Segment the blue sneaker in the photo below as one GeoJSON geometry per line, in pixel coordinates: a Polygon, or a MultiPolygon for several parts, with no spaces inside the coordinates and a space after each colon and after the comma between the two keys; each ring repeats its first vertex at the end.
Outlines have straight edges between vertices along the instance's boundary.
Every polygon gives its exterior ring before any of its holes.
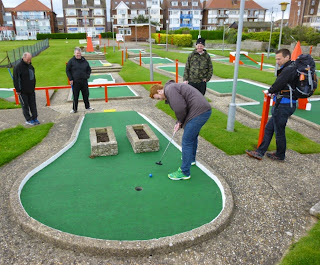
{"type": "Polygon", "coordinates": [[[177,171],[172,173],[168,174],[168,177],[172,180],[184,180],[189,179],[191,178],[190,174],[189,176],[186,176],[182,171],[180,167],[177,171]]]}
{"type": "Polygon", "coordinates": [[[34,125],[39,125],[40,123],[36,118],[34,121],[33,119],[34,125]]]}
{"type": "Polygon", "coordinates": [[[35,122],[32,120],[24,122],[28,125],[35,125],[35,122]]]}

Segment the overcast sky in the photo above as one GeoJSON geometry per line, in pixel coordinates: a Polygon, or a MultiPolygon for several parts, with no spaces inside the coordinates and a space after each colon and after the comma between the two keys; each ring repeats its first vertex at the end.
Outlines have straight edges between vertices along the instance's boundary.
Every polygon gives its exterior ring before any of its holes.
{"type": "MultiPolygon", "coordinates": [[[[264,8],[268,9],[268,11],[266,15],[266,21],[270,21],[270,14],[269,12],[273,6],[274,9],[274,15],[273,15],[275,19],[281,19],[281,15],[282,16],[280,7],[279,3],[283,2],[285,0],[255,0],[256,4],[257,3],[264,8]]],[[[55,13],[60,17],[62,16],[62,0],[53,0],[53,8],[55,13]]],[[[3,3],[5,7],[15,7],[24,1],[25,0],[2,0],[3,3]]],[[[51,8],[50,0],[39,0],[48,7],[51,8]]],[[[288,18],[289,16],[290,5],[289,4],[285,13],[284,18],[288,18]]],[[[291,0],[286,0],[287,2],[291,2],[291,0]]]]}

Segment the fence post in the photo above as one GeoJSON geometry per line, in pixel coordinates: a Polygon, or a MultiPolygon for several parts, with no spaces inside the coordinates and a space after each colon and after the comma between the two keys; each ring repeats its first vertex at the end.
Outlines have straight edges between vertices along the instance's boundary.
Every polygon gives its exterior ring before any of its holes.
{"type": "Polygon", "coordinates": [[[105,85],[105,102],[108,102],[108,96],[107,85],[105,85]]]}
{"type": "Polygon", "coordinates": [[[178,59],[176,59],[176,83],[178,83],[178,59]]]}
{"type": "Polygon", "coordinates": [[[261,65],[260,69],[262,72],[263,68],[264,55],[262,52],[261,59],[261,65]]]}
{"type": "Polygon", "coordinates": [[[47,87],[45,92],[46,94],[47,106],[50,106],[50,102],[49,91],[47,87]]]}

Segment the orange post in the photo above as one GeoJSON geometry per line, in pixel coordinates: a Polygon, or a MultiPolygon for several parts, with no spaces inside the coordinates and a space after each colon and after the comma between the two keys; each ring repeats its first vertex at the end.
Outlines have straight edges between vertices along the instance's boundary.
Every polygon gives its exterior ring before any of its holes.
{"type": "Polygon", "coordinates": [[[120,49],[120,45],[118,41],[117,44],[118,42],[118,51],[120,49]]]}
{"type": "Polygon", "coordinates": [[[140,49],[139,53],[140,61],[140,67],[142,64],[141,51],[140,49]]]}
{"type": "Polygon", "coordinates": [[[15,101],[16,105],[19,105],[18,93],[17,95],[15,87],[13,90],[15,98],[15,101]]]}
{"type": "Polygon", "coordinates": [[[263,68],[264,55],[262,52],[261,59],[261,65],[260,69],[262,72],[263,68]]]}
{"type": "Polygon", "coordinates": [[[158,33],[158,42],[160,45],[160,33],[158,33]]]}
{"type": "Polygon", "coordinates": [[[93,43],[92,42],[92,38],[91,37],[87,37],[87,45],[86,52],[94,52],[93,43]]]}
{"type": "Polygon", "coordinates": [[[176,83],[178,83],[178,61],[176,58],[176,83]]]}
{"type": "Polygon", "coordinates": [[[106,45],[104,43],[104,52],[106,55],[106,45]]]}
{"type": "Polygon", "coordinates": [[[124,51],[122,49],[122,65],[123,67],[124,59],[124,51]]]}
{"type": "Polygon", "coordinates": [[[101,34],[98,35],[99,39],[99,46],[101,46],[101,34]]]}
{"type": "Polygon", "coordinates": [[[105,85],[105,102],[108,102],[108,96],[107,85],[105,85]]]}
{"type": "Polygon", "coordinates": [[[262,142],[264,135],[265,126],[266,126],[268,119],[269,112],[270,106],[270,100],[271,98],[266,92],[264,96],[264,101],[262,113],[260,127],[258,143],[257,147],[259,147],[262,142]]]}
{"type": "Polygon", "coordinates": [[[311,46],[310,49],[309,53],[311,56],[313,46],[311,46]]]}
{"type": "Polygon", "coordinates": [[[45,89],[47,104],[47,106],[50,106],[50,100],[49,93],[49,89],[47,88],[45,89]]]}

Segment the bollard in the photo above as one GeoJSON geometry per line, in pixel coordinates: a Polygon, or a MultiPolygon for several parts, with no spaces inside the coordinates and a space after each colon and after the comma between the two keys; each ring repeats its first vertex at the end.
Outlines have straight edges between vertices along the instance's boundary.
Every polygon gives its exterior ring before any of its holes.
{"type": "Polygon", "coordinates": [[[178,59],[176,59],[176,83],[178,83],[178,59]]]}

